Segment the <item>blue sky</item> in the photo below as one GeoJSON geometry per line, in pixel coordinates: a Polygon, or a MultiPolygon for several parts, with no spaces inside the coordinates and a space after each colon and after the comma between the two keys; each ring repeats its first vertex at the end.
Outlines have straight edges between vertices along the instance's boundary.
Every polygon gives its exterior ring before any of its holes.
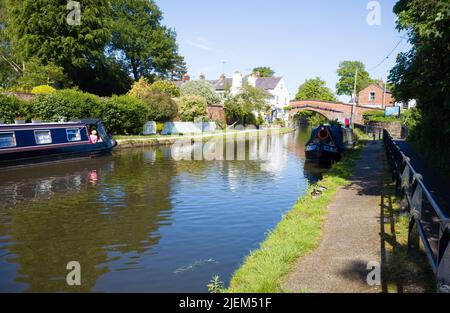
{"type": "MultiPolygon", "coordinates": [[[[270,66],[276,71],[276,75],[284,77],[293,98],[299,85],[309,78],[320,76],[333,91],[337,80],[336,71],[341,60],[362,60],[368,69],[375,67],[394,47],[404,34],[399,34],[395,28],[395,16],[392,11],[395,0],[380,0],[381,8],[381,26],[369,26],[366,19],[370,12],[367,8],[369,0],[201,0],[155,0],[164,13],[164,24],[176,30],[181,53],[185,58],[192,78],[198,78],[201,72],[205,73],[208,79],[217,79],[224,70],[228,78],[236,70],[246,73],[256,66],[270,66]]],[[[405,39],[385,62],[370,72],[372,77],[385,79],[394,63],[397,53],[409,50],[409,45],[405,39]]]]}

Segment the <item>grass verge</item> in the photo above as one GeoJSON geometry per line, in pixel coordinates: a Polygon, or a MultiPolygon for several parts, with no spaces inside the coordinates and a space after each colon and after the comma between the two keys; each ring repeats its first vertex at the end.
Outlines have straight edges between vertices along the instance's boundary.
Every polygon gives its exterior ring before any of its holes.
{"type": "Polygon", "coordinates": [[[434,276],[424,251],[418,251],[416,255],[412,257],[408,256],[408,240],[409,214],[401,209],[400,200],[395,189],[395,182],[392,181],[391,176],[385,155],[383,160],[385,172],[383,176],[380,219],[381,223],[381,237],[382,269],[382,291],[386,293],[422,293],[435,292],[436,285],[434,276]]]}
{"type": "Polygon", "coordinates": [[[260,248],[247,256],[243,264],[234,274],[228,288],[223,291],[233,293],[276,293],[283,292],[282,283],[283,278],[291,271],[293,265],[299,258],[308,254],[318,247],[322,236],[323,227],[327,212],[327,207],[332,200],[339,187],[347,185],[355,163],[359,157],[362,147],[358,145],[354,150],[348,151],[344,156],[341,162],[335,164],[318,184],[327,189],[318,197],[311,196],[312,192],[317,189],[317,185],[310,186],[306,193],[284,217],[274,230],[270,232],[266,240],[261,244],[260,248]]]}

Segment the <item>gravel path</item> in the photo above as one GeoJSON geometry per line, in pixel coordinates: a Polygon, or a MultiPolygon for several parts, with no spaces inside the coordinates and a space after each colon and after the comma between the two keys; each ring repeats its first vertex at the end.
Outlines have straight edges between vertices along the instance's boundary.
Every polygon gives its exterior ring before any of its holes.
{"type": "Polygon", "coordinates": [[[379,220],[383,165],[380,156],[384,148],[383,143],[380,141],[375,143],[368,143],[361,153],[361,157],[355,167],[350,185],[338,191],[333,202],[328,206],[329,212],[324,227],[323,239],[319,247],[311,254],[300,259],[295,266],[294,270],[286,279],[283,287],[288,291],[297,292],[338,293],[380,292],[381,286],[368,286],[366,279],[369,272],[367,268],[368,263],[374,261],[380,263],[380,224],[379,220]]]}

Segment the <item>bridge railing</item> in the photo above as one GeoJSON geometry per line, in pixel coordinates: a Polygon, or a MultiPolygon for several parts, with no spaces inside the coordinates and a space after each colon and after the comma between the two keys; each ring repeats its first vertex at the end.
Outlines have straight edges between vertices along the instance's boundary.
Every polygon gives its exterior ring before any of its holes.
{"type": "Polygon", "coordinates": [[[383,130],[383,138],[390,167],[393,173],[393,178],[396,182],[397,189],[403,197],[403,204],[405,209],[409,209],[410,217],[408,243],[408,250],[410,254],[414,254],[420,247],[421,241],[431,266],[436,276],[438,287],[438,291],[450,293],[450,247],[449,243],[450,233],[450,219],[440,207],[424,183],[423,178],[412,166],[409,159],[399,148],[387,130],[383,130]]]}

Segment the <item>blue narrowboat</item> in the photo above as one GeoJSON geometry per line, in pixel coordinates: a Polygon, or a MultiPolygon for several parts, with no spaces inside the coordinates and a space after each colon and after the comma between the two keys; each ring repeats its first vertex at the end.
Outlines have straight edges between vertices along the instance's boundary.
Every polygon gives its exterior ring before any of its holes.
{"type": "Polygon", "coordinates": [[[11,124],[0,124],[0,167],[22,165],[56,161],[73,158],[84,157],[92,157],[110,154],[117,143],[108,132],[100,120],[96,119],[85,119],[81,120],[63,123],[41,123],[11,124]]]}
{"type": "Polygon", "coordinates": [[[326,164],[339,161],[343,152],[345,151],[346,147],[344,140],[344,133],[345,129],[340,126],[334,125],[321,125],[318,127],[313,129],[309,140],[306,145],[306,157],[308,161],[316,163],[326,164]]]}

